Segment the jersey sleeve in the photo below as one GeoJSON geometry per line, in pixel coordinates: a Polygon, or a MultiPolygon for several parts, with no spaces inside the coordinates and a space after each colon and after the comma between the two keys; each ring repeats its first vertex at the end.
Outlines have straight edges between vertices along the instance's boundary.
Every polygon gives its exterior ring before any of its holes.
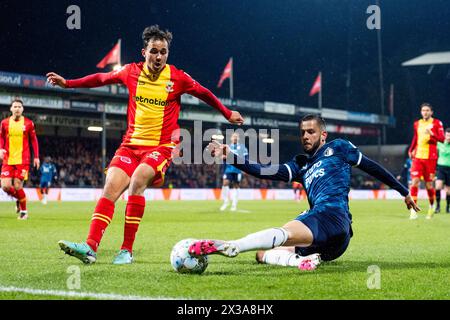
{"type": "Polygon", "coordinates": [[[284,164],[268,165],[263,165],[249,160],[248,157],[241,157],[232,151],[228,157],[227,162],[238,169],[258,178],[279,181],[290,182],[293,178],[295,170],[295,165],[292,161],[284,164]]]}
{"type": "Polygon", "coordinates": [[[414,151],[416,147],[418,138],[417,137],[417,122],[415,122],[413,128],[413,138],[411,142],[411,144],[408,150],[408,151],[411,155],[414,151]]]}
{"type": "Polygon", "coordinates": [[[345,140],[340,140],[340,147],[342,155],[344,159],[344,161],[353,166],[358,166],[360,163],[362,158],[362,154],[358,148],[353,144],[349,141],[345,140]]]}
{"type": "Polygon", "coordinates": [[[38,159],[39,157],[39,150],[38,141],[35,129],[34,123],[31,120],[30,122],[30,126],[29,133],[30,143],[31,143],[34,155],[34,159],[38,159]]]}
{"type": "Polygon", "coordinates": [[[430,135],[430,142],[435,143],[439,142],[443,142],[445,139],[445,135],[443,125],[441,121],[437,120],[435,120],[435,124],[432,129],[432,135],[430,135]]]}
{"type": "Polygon", "coordinates": [[[180,79],[182,83],[183,92],[191,95],[196,97],[200,99],[207,104],[213,107],[217,110],[222,113],[223,116],[228,120],[231,116],[231,110],[230,110],[220,102],[220,101],[211,91],[204,87],[200,84],[184,71],[180,70],[180,79]]]}
{"type": "Polygon", "coordinates": [[[3,120],[0,124],[0,149],[4,149],[5,145],[5,132],[6,134],[4,127],[4,123],[3,120]]]}
{"type": "Polygon", "coordinates": [[[78,79],[66,80],[66,88],[89,88],[118,83],[127,84],[127,80],[129,71],[131,67],[131,64],[127,64],[118,70],[116,70],[106,73],[97,73],[86,76],[78,79]]]}

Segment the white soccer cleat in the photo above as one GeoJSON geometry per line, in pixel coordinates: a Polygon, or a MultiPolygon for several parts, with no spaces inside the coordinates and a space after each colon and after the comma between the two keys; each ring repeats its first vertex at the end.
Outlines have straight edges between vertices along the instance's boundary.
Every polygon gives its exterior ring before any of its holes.
{"type": "Polygon", "coordinates": [[[230,211],[237,211],[237,207],[233,206],[230,208],[230,211]]]}
{"type": "Polygon", "coordinates": [[[410,215],[409,219],[412,220],[414,220],[418,218],[417,212],[413,209],[410,209],[410,215]]]}
{"type": "Polygon", "coordinates": [[[220,211],[222,211],[227,210],[225,209],[229,206],[227,205],[229,204],[225,203],[220,207],[220,211]]]}

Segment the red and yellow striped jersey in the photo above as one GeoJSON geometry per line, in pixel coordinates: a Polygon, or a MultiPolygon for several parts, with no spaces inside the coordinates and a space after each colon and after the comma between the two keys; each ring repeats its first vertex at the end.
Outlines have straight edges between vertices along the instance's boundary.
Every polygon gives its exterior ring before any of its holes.
{"type": "Polygon", "coordinates": [[[437,142],[443,142],[445,138],[444,130],[442,122],[435,118],[431,118],[426,121],[422,119],[415,121],[414,126],[414,134],[412,142],[409,150],[413,155],[414,158],[421,159],[430,159],[434,160],[438,158],[437,147],[437,142]],[[431,134],[427,133],[427,129],[431,130],[431,134]]]}
{"type": "Polygon", "coordinates": [[[23,116],[21,116],[19,120],[15,120],[12,116],[3,120],[2,121],[0,127],[0,149],[5,149],[6,151],[5,156],[3,160],[3,164],[8,165],[27,165],[31,163],[30,142],[34,153],[34,158],[39,158],[39,150],[37,137],[36,135],[34,123],[29,119],[23,116]]]}
{"type": "Polygon", "coordinates": [[[106,73],[98,73],[78,79],[70,80],[66,82],[67,87],[94,87],[116,83],[121,83],[127,86],[129,93],[127,113],[128,123],[126,134],[123,138],[122,145],[129,146],[175,146],[179,141],[179,131],[178,120],[181,102],[181,95],[187,93],[197,97],[218,110],[229,120],[232,112],[227,108],[207,89],[202,86],[182,70],[178,70],[175,66],[167,64],[161,72],[155,75],[149,72],[145,62],[126,64],[119,70],[106,73]]]}

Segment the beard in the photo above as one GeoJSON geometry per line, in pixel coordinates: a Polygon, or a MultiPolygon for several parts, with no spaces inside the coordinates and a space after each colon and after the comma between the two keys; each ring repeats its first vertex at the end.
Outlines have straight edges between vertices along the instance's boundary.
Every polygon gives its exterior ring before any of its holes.
{"type": "Polygon", "coordinates": [[[310,146],[312,147],[308,150],[305,149],[304,151],[309,155],[311,155],[315,154],[315,153],[319,147],[320,145],[320,140],[319,140],[310,146]]]}

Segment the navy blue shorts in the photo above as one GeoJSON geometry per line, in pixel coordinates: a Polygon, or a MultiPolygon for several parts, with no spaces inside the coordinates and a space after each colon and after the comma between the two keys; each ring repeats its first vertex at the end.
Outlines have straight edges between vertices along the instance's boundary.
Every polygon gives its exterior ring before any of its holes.
{"type": "Polygon", "coordinates": [[[43,181],[41,182],[40,183],[40,188],[48,188],[50,185],[51,184],[47,181],[43,181]]]}
{"type": "Polygon", "coordinates": [[[224,173],[223,178],[235,183],[240,183],[240,182],[242,178],[242,174],[240,173],[224,173]]]}
{"type": "Polygon", "coordinates": [[[348,214],[340,209],[338,209],[331,207],[322,207],[307,211],[299,215],[295,220],[301,221],[303,223],[310,229],[314,237],[313,244],[308,247],[296,247],[295,250],[297,254],[304,256],[316,253],[321,254],[321,259],[324,261],[330,261],[336,259],[343,254],[346,250],[353,234],[351,226],[351,219],[348,214]]]}

